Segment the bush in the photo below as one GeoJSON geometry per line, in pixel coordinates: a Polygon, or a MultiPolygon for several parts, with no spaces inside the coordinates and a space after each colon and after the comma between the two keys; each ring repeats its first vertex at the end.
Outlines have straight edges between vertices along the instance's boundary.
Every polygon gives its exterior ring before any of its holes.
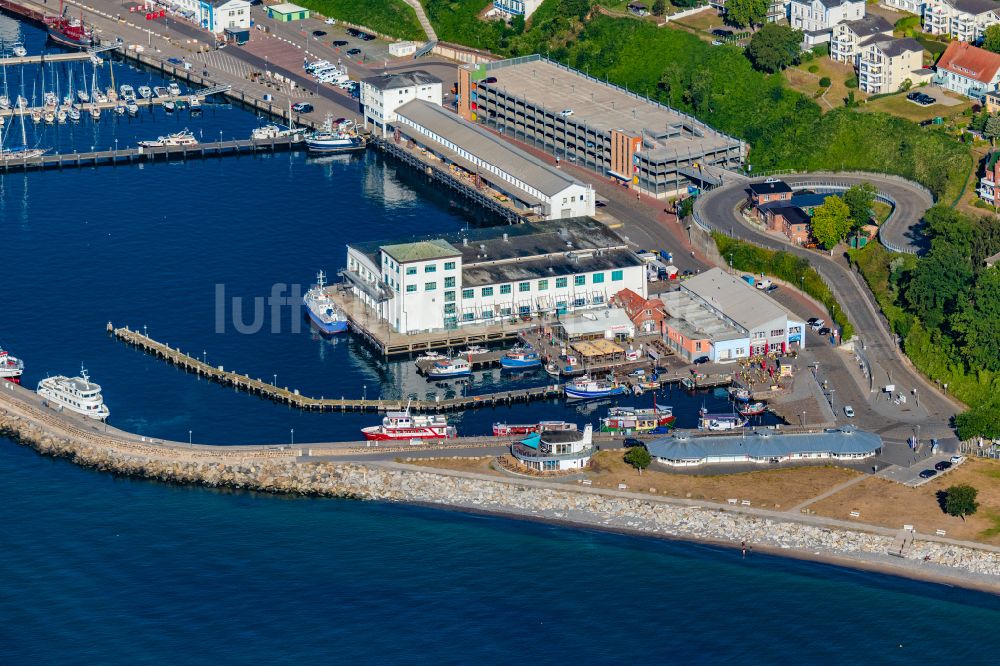
{"type": "Polygon", "coordinates": [[[828,88],[830,87],[832,83],[830,78],[828,77],[822,77],[819,82],[819,85],[824,88],[828,88]]]}
{"type": "Polygon", "coordinates": [[[853,327],[830,290],[816,271],[810,267],[808,261],[783,250],[776,251],[763,248],[716,232],[711,232],[721,256],[727,259],[731,258],[734,269],[751,273],[763,273],[777,277],[793,285],[798,285],[808,294],[822,303],[831,314],[832,319],[841,329],[842,339],[847,340],[854,336],[853,327]]]}
{"type": "Polygon", "coordinates": [[[857,76],[852,76],[845,81],[845,85],[847,88],[851,88],[855,89],[859,87],[859,82],[857,76]]]}
{"type": "Polygon", "coordinates": [[[808,68],[808,72],[813,73],[815,73],[814,74],[819,72],[819,66],[817,65],[810,65],[808,68]]]}

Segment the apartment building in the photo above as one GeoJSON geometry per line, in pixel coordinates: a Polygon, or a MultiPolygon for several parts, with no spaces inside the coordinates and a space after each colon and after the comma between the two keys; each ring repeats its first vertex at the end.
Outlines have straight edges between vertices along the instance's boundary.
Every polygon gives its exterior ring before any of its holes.
{"type": "Polygon", "coordinates": [[[1000,22],[1000,6],[992,0],[927,0],[923,9],[923,27],[925,32],[938,35],[950,35],[961,42],[976,43],[982,38],[986,28],[1000,22]]]}
{"type": "Polygon", "coordinates": [[[929,81],[932,76],[931,70],[923,68],[923,46],[913,38],[885,38],[881,34],[862,42],[857,64],[859,87],[861,91],[870,94],[881,94],[899,91],[908,80],[913,85],[929,81]]]}
{"type": "Polygon", "coordinates": [[[833,28],[841,23],[858,20],[865,16],[865,0],[791,0],[789,7],[789,23],[791,27],[804,33],[804,44],[807,48],[831,40],[833,28]]]}
{"type": "Polygon", "coordinates": [[[862,50],[861,43],[874,37],[891,38],[894,26],[881,15],[869,14],[856,21],[850,21],[838,24],[833,29],[830,48],[830,56],[834,61],[848,63],[857,66],[859,56],[862,50]]]}
{"type": "Polygon", "coordinates": [[[952,41],[936,64],[937,72],[933,80],[944,87],[957,93],[978,99],[987,93],[998,90],[1000,82],[1000,55],[971,45],[964,42],[952,41]]]}

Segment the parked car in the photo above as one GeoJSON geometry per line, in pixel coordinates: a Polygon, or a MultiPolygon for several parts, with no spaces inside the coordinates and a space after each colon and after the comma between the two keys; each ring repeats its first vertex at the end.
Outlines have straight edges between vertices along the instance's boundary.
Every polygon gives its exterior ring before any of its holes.
{"type": "Polygon", "coordinates": [[[347,51],[347,55],[357,55],[361,53],[361,49],[355,47],[347,51]]]}
{"type": "Polygon", "coordinates": [[[347,40],[336,40],[332,41],[332,46],[336,47],[340,47],[345,46],[349,43],[347,40]]]}
{"type": "Polygon", "coordinates": [[[830,335],[831,333],[831,329],[827,327],[823,327],[818,330],[818,334],[821,336],[825,337],[830,335]]]}
{"type": "Polygon", "coordinates": [[[810,318],[807,323],[813,330],[819,330],[825,326],[825,320],[818,318],[810,318]]]}
{"type": "Polygon", "coordinates": [[[301,102],[292,105],[292,110],[298,113],[311,113],[314,109],[313,105],[309,103],[301,102]]]}
{"type": "Polygon", "coordinates": [[[779,286],[775,284],[771,284],[771,285],[767,287],[765,291],[768,293],[771,293],[775,291],[779,288],[779,286]]]}
{"type": "Polygon", "coordinates": [[[327,25],[336,25],[337,21],[335,19],[331,18],[327,18],[325,21],[326,26],[327,25]]]}
{"type": "Polygon", "coordinates": [[[573,109],[562,109],[564,110],[560,111],[559,115],[563,117],[568,117],[572,116],[574,112],[573,109]]]}
{"type": "Polygon", "coordinates": [[[844,412],[846,417],[851,418],[855,417],[855,411],[854,411],[852,406],[848,405],[844,407],[844,412]]]}
{"type": "Polygon", "coordinates": [[[934,467],[936,471],[942,472],[948,469],[952,466],[952,463],[945,461],[939,461],[934,467]]]}
{"type": "Polygon", "coordinates": [[[348,28],[346,32],[352,36],[357,37],[361,34],[361,31],[355,28],[348,28]]]}
{"type": "Polygon", "coordinates": [[[693,359],[693,364],[698,365],[705,364],[710,362],[710,358],[707,356],[701,356],[693,359]]]}
{"type": "Polygon", "coordinates": [[[171,64],[178,65],[183,65],[183,61],[179,58],[175,57],[170,57],[172,58],[168,58],[167,62],[171,64]]]}
{"type": "Polygon", "coordinates": [[[372,35],[367,33],[362,32],[357,36],[360,38],[365,41],[371,41],[375,39],[376,38],[372,35]]]}
{"type": "Polygon", "coordinates": [[[933,477],[937,475],[936,471],[932,469],[925,469],[919,473],[919,477],[924,479],[928,479],[933,477]]]}
{"type": "Polygon", "coordinates": [[[328,33],[322,30],[314,30],[312,33],[313,37],[319,38],[324,36],[328,33]]]}
{"type": "Polygon", "coordinates": [[[917,99],[922,93],[918,91],[912,91],[906,95],[906,98],[911,101],[913,101],[917,99]]]}
{"type": "Polygon", "coordinates": [[[720,28],[716,28],[711,31],[712,34],[719,37],[724,37],[729,36],[733,33],[729,30],[720,28]]]}
{"type": "Polygon", "coordinates": [[[497,78],[492,76],[490,77],[486,77],[483,82],[486,83],[495,83],[497,82],[497,78]]]}
{"type": "Polygon", "coordinates": [[[634,438],[625,438],[622,445],[626,448],[641,447],[645,447],[645,443],[641,440],[634,438]]]}

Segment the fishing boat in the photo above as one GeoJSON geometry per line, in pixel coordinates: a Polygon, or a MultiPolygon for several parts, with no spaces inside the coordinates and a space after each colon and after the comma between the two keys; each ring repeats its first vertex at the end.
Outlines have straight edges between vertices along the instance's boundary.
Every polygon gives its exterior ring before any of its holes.
{"type": "Polygon", "coordinates": [[[542,363],[539,354],[532,349],[531,345],[523,348],[515,348],[508,352],[500,359],[501,367],[507,370],[521,370],[539,367],[542,363]]]}
{"type": "Polygon", "coordinates": [[[736,401],[743,402],[749,402],[751,397],[750,392],[747,388],[734,386],[728,389],[728,393],[730,398],[736,401]]]}
{"type": "Polygon", "coordinates": [[[348,329],[348,320],[346,315],[334,302],[325,289],[327,285],[324,271],[319,271],[317,277],[317,284],[308,291],[303,298],[309,318],[323,333],[330,334],[342,333],[348,329]]]}
{"type": "Polygon", "coordinates": [[[766,410],[766,406],[764,402],[757,402],[751,403],[738,407],[737,410],[740,415],[747,417],[757,416],[763,414],[766,410]]]}
{"type": "Polygon", "coordinates": [[[63,376],[48,377],[39,382],[37,393],[52,405],[75,412],[96,420],[106,420],[109,415],[109,409],[104,403],[101,386],[91,381],[85,368],[81,368],[81,376],[70,378],[63,376]]]}
{"type": "Polygon", "coordinates": [[[11,47],[11,52],[14,57],[25,57],[27,54],[27,50],[21,42],[15,42],[11,47]]]}
{"type": "Polygon", "coordinates": [[[625,394],[628,389],[615,381],[597,380],[592,379],[588,376],[584,376],[569,382],[564,385],[564,390],[568,399],[587,399],[602,398],[621,395],[625,394]]]}
{"type": "Polygon", "coordinates": [[[275,124],[267,124],[253,129],[250,138],[254,140],[265,140],[282,137],[295,132],[292,130],[286,130],[275,124]]]}
{"type": "Polygon", "coordinates": [[[139,141],[138,145],[142,147],[180,147],[195,146],[199,144],[191,131],[186,129],[179,132],[159,137],[154,140],[139,141]]]}
{"type": "Polygon", "coordinates": [[[336,153],[363,150],[365,146],[364,141],[358,136],[349,134],[339,129],[334,130],[332,126],[332,117],[328,115],[322,129],[305,135],[305,142],[308,153],[336,153]]]}
{"type": "Polygon", "coordinates": [[[433,351],[429,351],[417,357],[416,362],[418,363],[422,361],[435,361],[447,359],[450,357],[445,354],[439,352],[433,351]]]}
{"type": "Polygon", "coordinates": [[[361,432],[367,440],[383,441],[388,440],[445,439],[453,438],[457,436],[456,428],[448,424],[447,419],[442,415],[411,415],[408,405],[404,411],[396,412],[388,412],[384,418],[381,425],[363,428],[361,432]]]}
{"type": "Polygon", "coordinates": [[[471,364],[465,358],[447,358],[436,361],[426,372],[428,378],[437,379],[463,377],[467,377],[471,375],[471,364]]]}
{"type": "Polygon", "coordinates": [[[7,351],[0,347],[0,380],[6,380],[15,383],[19,383],[24,369],[23,361],[10,355],[7,351]]]}
{"type": "Polygon", "coordinates": [[[93,31],[83,23],[82,19],[66,18],[62,0],[60,0],[59,16],[48,16],[43,19],[46,26],[49,39],[63,46],[80,49],[86,49],[93,45],[94,41],[93,31]]]}
{"type": "Polygon", "coordinates": [[[152,95],[152,90],[149,86],[143,85],[137,89],[139,97],[143,99],[149,99],[152,95]]]}
{"type": "Polygon", "coordinates": [[[461,355],[467,357],[474,355],[487,353],[489,350],[485,347],[477,345],[471,345],[458,353],[461,355]]]}
{"type": "Polygon", "coordinates": [[[519,424],[493,423],[492,430],[494,436],[502,437],[516,435],[523,435],[535,433],[557,431],[574,431],[578,429],[577,424],[560,421],[543,421],[536,424],[519,424]]]}
{"type": "Polygon", "coordinates": [[[671,407],[660,407],[654,402],[654,406],[650,408],[620,407],[609,407],[608,416],[601,419],[600,428],[602,432],[625,434],[640,432],[666,433],[676,420],[671,407]]]}

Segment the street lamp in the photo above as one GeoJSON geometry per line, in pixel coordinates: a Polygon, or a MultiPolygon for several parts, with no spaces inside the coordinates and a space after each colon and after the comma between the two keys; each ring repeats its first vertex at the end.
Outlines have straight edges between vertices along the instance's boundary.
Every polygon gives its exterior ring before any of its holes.
{"type": "Polygon", "coordinates": [[[189,446],[193,446],[192,439],[192,430],[189,430],[189,446]]]}
{"type": "Polygon", "coordinates": [[[294,428],[290,429],[290,441],[291,445],[294,445],[294,428]]]}
{"type": "Polygon", "coordinates": [[[363,399],[366,400],[367,400],[367,389],[366,385],[363,385],[363,399]]]}
{"type": "Polygon", "coordinates": [[[277,387],[277,383],[276,376],[277,378],[276,372],[273,376],[273,384],[276,388],[277,387]]]}
{"type": "Polygon", "coordinates": [[[207,364],[207,355],[205,350],[203,350],[203,363],[206,364],[207,364]]]}

